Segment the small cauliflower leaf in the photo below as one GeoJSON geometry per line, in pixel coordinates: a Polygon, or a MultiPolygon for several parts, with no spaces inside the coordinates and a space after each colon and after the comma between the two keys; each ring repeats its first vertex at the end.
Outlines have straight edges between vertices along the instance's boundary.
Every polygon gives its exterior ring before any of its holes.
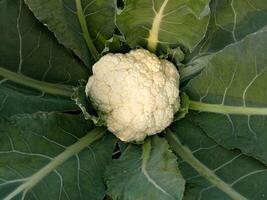
{"type": "Polygon", "coordinates": [[[174,121],[177,121],[183,118],[188,114],[189,110],[189,105],[190,101],[188,95],[187,97],[186,93],[182,92],[180,96],[180,106],[179,111],[175,114],[174,119],[174,121]]]}
{"type": "Polygon", "coordinates": [[[86,82],[82,80],[80,82],[80,86],[76,87],[74,90],[74,92],[71,98],[81,110],[85,119],[88,120],[92,120],[93,122],[96,126],[100,126],[105,125],[105,123],[103,119],[102,119],[98,116],[89,113],[93,111],[92,105],[90,104],[90,100],[86,95],[85,90],[85,86],[86,82]]]}

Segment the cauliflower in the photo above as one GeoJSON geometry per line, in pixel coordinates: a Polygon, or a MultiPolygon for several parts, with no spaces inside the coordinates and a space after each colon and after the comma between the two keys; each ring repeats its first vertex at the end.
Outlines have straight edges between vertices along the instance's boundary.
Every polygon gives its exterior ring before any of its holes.
{"type": "Polygon", "coordinates": [[[178,110],[180,106],[179,93],[179,74],[175,66],[170,62],[164,59],[160,59],[155,55],[144,49],[137,49],[125,54],[108,54],[102,57],[93,67],[93,75],[90,77],[86,86],[86,94],[90,99],[97,110],[101,118],[105,120],[108,130],[115,134],[120,139],[127,142],[136,141],[142,141],[147,136],[161,132],[173,122],[174,115],[178,110]]]}

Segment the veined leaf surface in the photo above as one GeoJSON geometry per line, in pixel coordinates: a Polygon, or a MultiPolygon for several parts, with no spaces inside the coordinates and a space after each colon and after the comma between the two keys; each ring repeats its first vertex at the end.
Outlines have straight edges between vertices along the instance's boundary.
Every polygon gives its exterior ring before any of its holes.
{"type": "MultiPolygon", "coordinates": [[[[18,76],[26,76],[40,81],[43,83],[47,82],[57,84],[68,84],[73,86],[77,85],[79,79],[86,78],[88,73],[84,66],[73,57],[72,53],[67,51],[60,45],[57,42],[51,33],[36,20],[32,14],[21,0],[0,1],[0,37],[1,41],[0,50],[0,69],[4,68],[15,73],[18,76]]],[[[10,116],[17,113],[32,113],[38,111],[62,111],[77,110],[77,108],[70,98],[64,98],[56,95],[52,96],[25,86],[9,81],[0,72],[0,115],[6,115],[10,116]]]]}
{"type": "Polygon", "coordinates": [[[171,126],[171,133],[167,133],[168,140],[174,152],[179,152],[180,156],[180,160],[178,161],[181,172],[186,181],[186,188],[184,200],[249,200],[261,200],[266,198],[267,194],[267,188],[266,184],[267,178],[267,167],[255,159],[244,155],[238,150],[227,150],[219,145],[206,135],[204,131],[196,124],[191,119],[191,115],[186,118],[176,123],[171,126]]]}
{"type": "Polygon", "coordinates": [[[205,34],[209,18],[209,5],[208,7],[209,0],[196,1],[188,0],[177,1],[175,0],[126,0],[124,9],[122,11],[116,18],[117,24],[122,32],[125,36],[128,43],[133,47],[140,45],[144,47],[147,45],[150,50],[155,51],[159,43],[163,49],[170,46],[168,45],[182,45],[191,50],[198,44],[205,34]]]}
{"type": "Polygon", "coordinates": [[[122,157],[118,160],[114,160],[111,165],[107,167],[106,174],[106,178],[108,190],[107,192],[112,198],[124,200],[137,199],[171,200],[177,200],[182,199],[185,183],[178,169],[175,156],[169,151],[169,147],[166,141],[156,136],[153,137],[148,138],[143,145],[144,146],[130,144],[123,152],[122,157]]]}
{"type": "Polygon", "coordinates": [[[72,50],[76,55],[80,57],[87,66],[91,66],[93,62],[93,57],[98,55],[92,55],[91,48],[95,50],[92,50],[102,52],[105,46],[107,40],[111,38],[113,34],[115,26],[114,20],[115,12],[114,0],[71,0],[73,1],[66,0],[60,1],[48,0],[25,0],[26,3],[34,13],[37,18],[42,22],[47,25],[49,29],[53,32],[59,41],[61,43],[72,50]],[[97,45],[97,50],[92,46],[97,45]],[[92,44],[89,44],[91,39],[92,44]]]}
{"type": "Polygon", "coordinates": [[[12,116],[11,118],[0,118],[0,198],[6,200],[15,198],[24,199],[38,199],[42,200],[51,199],[97,199],[102,200],[105,194],[105,188],[103,178],[103,174],[105,167],[111,160],[111,155],[115,145],[116,139],[105,131],[104,136],[86,147],[86,145],[83,150],[76,152],[78,146],[70,151],[71,145],[84,142],[84,137],[87,133],[90,136],[93,125],[84,120],[82,116],[75,116],[60,114],[37,113],[32,115],[28,114],[12,116]],[[48,164],[58,162],[58,166],[48,164]],[[59,154],[64,155],[63,159],[58,157],[59,154]],[[65,154],[69,154],[73,156],[68,158],[65,154]],[[44,170],[48,165],[49,167],[44,170]]]}
{"type": "Polygon", "coordinates": [[[196,56],[200,51],[200,53],[213,52],[220,50],[226,46],[232,43],[239,41],[249,34],[253,33],[258,31],[267,25],[267,5],[265,0],[212,0],[210,6],[211,4],[211,16],[209,24],[209,28],[204,40],[201,43],[196,49],[194,53],[196,56]]]}
{"type": "Polygon", "coordinates": [[[247,37],[240,42],[229,46],[220,52],[214,55],[200,75],[193,79],[189,84],[187,88],[187,92],[191,99],[190,108],[194,110],[203,111],[192,116],[192,120],[196,123],[211,137],[220,144],[229,149],[237,148],[241,149],[243,153],[256,157],[266,164],[267,162],[267,139],[266,130],[267,104],[267,87],[266,83],[267,75],[267,59],[266,55],[267,41],[267,31],[260,31],[247,37]]]}

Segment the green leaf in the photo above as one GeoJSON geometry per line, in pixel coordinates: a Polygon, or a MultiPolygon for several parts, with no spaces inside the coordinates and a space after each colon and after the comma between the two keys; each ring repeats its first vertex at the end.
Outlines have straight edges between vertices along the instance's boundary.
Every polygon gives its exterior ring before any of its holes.
{"type": "Polygon", "coordinates": [[[185,94],[187,93],[182,92],[180,96],[180,106],[179,111],[175,114],[174,121],[177,121],[183,118],[188,114],[189,110],[189,104],[190,102],[189,97],[185,94]]]}
{"type": "Polygon", "coordinates": [[[106,45],[104,51],[103,49],[103,53],[111,52],[114,53],[127,53],[131,50],[129,46],[126,43],[125,38],[121,35],[114,34],[110,39],[106,41],[106,45]]]}
{"type": "Polygon", "coordinates": [[[226,46],[232,43],[239,41],[249,34],[253,33],[258,31],[267,25],[267,15],[266,11],[267,7],[266,0],[245,0],[241,1],[235,0],[212,0],[211,5],[211,16],[209,24],[209,28],[207,33],[203,41],[198,46],[193,54],[196,55],[200,52],[202,53],[209,52],[214,52],[220,50],[226,46]]]}
{"type": "Polygon", "coordinates": [[[103,174],[105,167],[111,160],[111,155],[116,143],[116,139],[103,128],[93,129],[92,125],[84,120],[82,116],[78,116],[49,113],[39,113],[31,115],[27,114],[23,115],[17,115],[10,118],[0,118],[0,198],[7,200],[13,197],[24,199],[33,199],[37,198],[41,200],[52,199],[97,199],[101,200],[105,194],[105,188],[103,180],[103,174]]]}
{"type": "Polygon", "coordinates": [[[220,144],[229,149],[237,148],[241,149],[243,153],[253,156],[267,164],[267,137],[266,133],[267,99],[266,93],[267,89],[266,81],[267,77],[267,59],[266,55],[267,43],[267,31],[262,31],[249,36],[240,42],[227,47],[220,52],[214,55],[202,73],[190,82],[186,90],[191,100],[189,108],[200,112],[192,116],[192,120],[196,123],[211,137],[220,144]]]}
{"type": "Polygon", "coordinates": [[[151,51],[155,51],[159,43],[161,48],[168,49],[169,45],[181,45],[191,50],[197,45],[204,36],[206,31],[209,18],[209,5],[208,7],[209,0],[196,1],[188,0],[177,1],[165,0],[161,0],[157,1],[153,0],[126,0],[124,9],[117,16],[116,20],[119,28],[126,38],[128,44],[134,48],[138,45],[145,47],[147,46],[151,51]]]}
{"type": "Polygon", "coordinates": [[[143,146],[131,144],[123,152],[121,158],[118,160],[113,160],[112,164],[106,168],[106,178],[108,190],[107,193],[114,199],[121,199],[125,200],[136,199],[150,199],[157,200],[182,199],[185,183],[177,167],[176,158],[170,151],[167,142],[157,136],[149,137],[144,143],[143,146]]]}
{"type": "MultiPolygon", "coordinates": [[[[74,58],[72,53],[65,50],[62,46],[57,43],[52,34],[36,20],[32,14],[24,4],[22,0],[1,1],[0,12],[0,37],[1,41],[0,50],[0,67],[16,73],[18,77],[22,77],[26,76],[39,81],[57,84],[67,84],[75,86],[80,78],[87,78],[88,71],[74,58]]],[[[70,99],[57,96],[53,96],[32,88],[23,86],[7,80],[1,72],[0,77],[0,115],[5,115],[10,116],[17,113],[32,113],[38,111],[64,111],[77,110],[76,106],[70,99]]]]}
{"type": "Polygon", "coordinates": [[[162,54],[161,53],[164,55],[165,53],[166,55],[167,56],[162,58],[167,59],[169,58],[169,60],[175,63],[179,67],[181,65],[181,61],[183,61],[185,57],[185,54],[182,49],[179,45],[175,46],[169,45],[166,49],[162,49],[162,50],[163,51],[158,53],[162,54]]]}
{"type": "Polygon", "coordinates": [[[0,116],[11,116],[18,113],[34,113],[38,111],[54,111],[58,110],[59,111],[77,110],[78,109],[73,103],[73,102],[62,98],[58,98],[47,96],[49,95],[43,96],[32,94],[27,93],[27,91],[23,92],[23,91],[19,92],[16,85],[16,87],[9,87],[5,85],[5,86],[0,85],[0,116]]]}
{"type": "Polygon", "coordinates": [[[34,13],[37,18],[42,22],[47,25],[49,29],[53,32],[59,41],[61,43],[72,50],[76,55],[80,57],[87,66],[91,65],[93,61],[91,56],[95,57],[99,56],[97,50],[100,52],[104,49],[106,41],[113,36],[115,26],[114,21],[115,9],[113,0],[77,0],[69,1],[65,0],[61,1],[48,0],[25,0],[26,3],[34,13]],[[97,48],[95,50],[94,44],[97,48]]]}
{"type": "Polygon", "coordinates": [[[246,200],[251,199],[256,200],[265,199],[267,192],[267,188],[266,184],[267,178],[267,167],[255,159],[244,155],[239,150],[227,150],[219,145],[207,136],[204,131],[192,122],[190,117],[188,117],[172,125],[171,132],[169,130],[166,136],[168,141],[175,152],[179,154],[180,160],[178,161],[181,172],[186,181],[186,189],[184,197],[184,200],[233,200],[246,200]]]}
{"type": "Polygon", "coordinates": [[[74,92],[72,96],[72,99],[77,105],[81,110],[86,120],[92,120],[93,122],[96,126],[100,126],[105,125],[105,124],[104,120],[100,119],[102,118],[89,113],[92,112],[93,112],[92,105],[89,98],[87,97],[85,92],[86,82],[81,80],[80,82],[80,86],[74,89],[74,92]]]}
{"type": "Polygon", "coordinates": [[[193,78],[201,72],[208,64],[210,60],[215,54],[213,52],[212,54],[200,55],[197,57],[193,58],[189,63],[187,63],[186,67],[181,68],[180,73],[180,80],[182,84],[189,82],[187,81],[193,78]]]}

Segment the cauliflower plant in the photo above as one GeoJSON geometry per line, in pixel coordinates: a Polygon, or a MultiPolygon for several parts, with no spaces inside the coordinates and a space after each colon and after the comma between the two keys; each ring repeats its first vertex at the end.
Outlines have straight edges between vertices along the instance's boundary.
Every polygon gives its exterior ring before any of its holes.
{"type": "Polygon", "coordinates": [[[92,102],[94,107],[98,110],[100,117],[104,119],[109,130],[113,133],[120,139],[127,142],[134,141],[142,141],[146,136],[155,134],[164,130],[173,121],[174,115],[178,110],[180,106],[179,97],[179,74],[175,66],[170,62],[164,59],[160,59],[155,55],[144,49],[137,49],[125,54],[108,54],[102,57],[93,67],[93,75],[90,77],[86,86],[86,94],[92,102]]]}

